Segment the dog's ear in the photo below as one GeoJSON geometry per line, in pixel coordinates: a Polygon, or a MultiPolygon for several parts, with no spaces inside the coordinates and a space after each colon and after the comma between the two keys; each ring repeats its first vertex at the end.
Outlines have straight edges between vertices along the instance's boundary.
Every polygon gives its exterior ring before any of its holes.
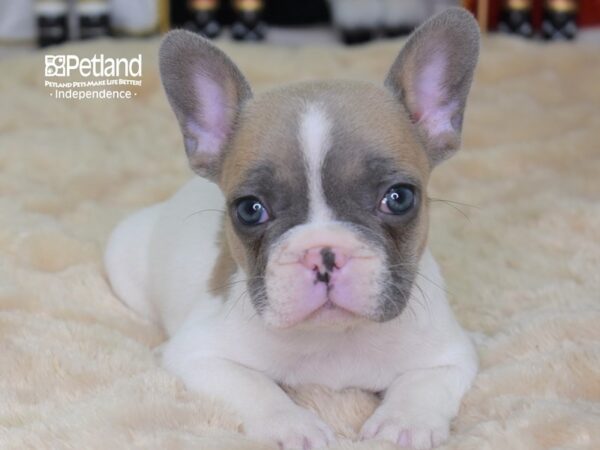
{"type": "Polygon", "coordinates": [[[238,68],[226,55],[207,40],[191,32],[178,30],[166,34],[160,49],[160,71],[163,84],[169,101],[178,119],[184,140],[185,148],[191,168],[199,174],[213,180],[217,178],[224,148],[233,130],[237,118],[243,104],[252,96],[250,87],[238,68]]]}
{"type": "Polygon", "coordinates": [[[479,31],[476,21],[470,13],[460,8],[451,8],[426,22],[413,33],[392,66],[386,79],[385,84],[403,103],[424,141],[431,165],[434,166],[452,155],[459,147],[464,110],[479,52],[479,31]]]}

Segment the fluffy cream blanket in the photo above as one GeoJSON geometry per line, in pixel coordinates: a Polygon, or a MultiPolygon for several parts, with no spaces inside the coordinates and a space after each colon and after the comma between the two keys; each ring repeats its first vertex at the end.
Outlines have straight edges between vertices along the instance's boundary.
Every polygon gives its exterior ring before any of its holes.
{"type": "MultiPolygon", "coordinates": [[[[156,68],[157,41],[120,43],[104,42],[59,49],[88,56],[101,52],[108,56],[144,54],[144,86],[134,101],[56,101],[43,86],[43,57],[40,53],[0,63],[0,433],[0,448],[142,448],[247,449],[270,448],[238,435],[239,420],[224,404],[190,392],[156,363],[152,350],[165,338],[160,329],[129,312],[112,294],[100,264],[104,245],[113,226],[129,212],[170,196],[189,176],[175,119],[162,92],[156,68]]],[[[432,205],[431,246],[446,275],[450,300],[460,321],[476,338],[481,362],[480,374],[464,402],[446,449],[501,449],[600,448],[600,48],[585,45],[539,44],[494,38],[485,40],[465,123],[464,150],[434,173],[430,194],[441,200],[432,205]]],[[[285,48],[222,44],[258,90],[282,83],[317,77],[342,77],[381,80],[402,43],[386,42],[349,50],[338,48],[285,48]]],[[[333,393],[313,386],[291,392],[296,401],[318,412],[337,431],[342,449],[392,449],[390,443],[353,443],[358,428],[378,402],[371,394],[353,390],[333,393]]]]}

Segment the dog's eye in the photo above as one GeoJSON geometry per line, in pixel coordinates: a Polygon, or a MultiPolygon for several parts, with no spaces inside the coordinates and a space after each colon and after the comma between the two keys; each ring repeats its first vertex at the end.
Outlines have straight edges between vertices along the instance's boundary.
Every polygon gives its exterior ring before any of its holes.
{"type": "Polygon", "coordinates": [[[398,184],[391,187],[386,193],[380,203],[379,207],[380,211],[387,214],[400,215],[405,214],[413,208],[415,204],[415,191],[413,186],[404,184],[398,184]]]}
{"type": "Polygon", "coordinates": [[[266,222],[269,218],[269,216],[266,209],[259,199],[250,195],[249,197],[245,197],[238,200],[236,206],[236,213],[239,220],[242,224],[249,226],[257,225],[266,222]]]}

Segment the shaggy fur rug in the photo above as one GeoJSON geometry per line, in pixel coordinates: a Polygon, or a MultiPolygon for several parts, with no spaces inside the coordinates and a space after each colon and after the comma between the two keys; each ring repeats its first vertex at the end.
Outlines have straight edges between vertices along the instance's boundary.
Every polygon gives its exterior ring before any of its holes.
{"type": "MultiPolygon", "coordinates": [[[[144,85],[132,101],[56,101],[43,86],[43,55],[39,53],[0,63],[0,404],[0,448],[140,448],[249,449],[270,448],[238,435],[239,420],[225,405],[190,392],[156,363],[153,350],[164,338],[161,330],[131,313],[112,295],[101,266],[102,251],[112,226],[134,209],[165,199],[189,177],[178,128],[161,89],[156,66],[157,41],[118,43],[105,41],[57,50],[91,56],[96,52],[111,56],[144,54],[144,85]]],[[[466,117],[463,151],[434,172],[430,195],[441,200],[433,204],[430,244],[446,275],[450,300],[461,323],[474,334],[481,361],[480,375],[465,399],[446,449],[600,449],[600,48],[578,44],[538,44],[490,37],[485,43],[466,117]]],[[[391,41],[349,50],[338,48],[291,48],[222,44],[258,90],[294,80],[342,77],[381,81],[402,43],[391,41]]],[[[378,402],[371,394],[353,390],[333,393],[314,386],[293,391],[296,401],[318,412],[339,433],[341,449],[392,449],[393,445],[380,442],[355,443],[351,439],[378,402]]]]}

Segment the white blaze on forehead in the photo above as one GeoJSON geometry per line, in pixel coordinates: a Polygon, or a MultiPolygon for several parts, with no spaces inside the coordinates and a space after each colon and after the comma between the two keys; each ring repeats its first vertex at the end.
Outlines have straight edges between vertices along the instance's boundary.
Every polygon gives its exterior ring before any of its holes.
{"type": "Polygon", "coordinates": [[[301,148],[304,154],[307,168],[307,177],[309,192],[309,210],[308,221],[322,221],[333,220],[331,212],[327,205],[324,195],[322,184],[322,168],[324,160],[331,143],[331,122],[323,109],[316,104],[309,104],[301,115],[299,135],[301,148]]]}

